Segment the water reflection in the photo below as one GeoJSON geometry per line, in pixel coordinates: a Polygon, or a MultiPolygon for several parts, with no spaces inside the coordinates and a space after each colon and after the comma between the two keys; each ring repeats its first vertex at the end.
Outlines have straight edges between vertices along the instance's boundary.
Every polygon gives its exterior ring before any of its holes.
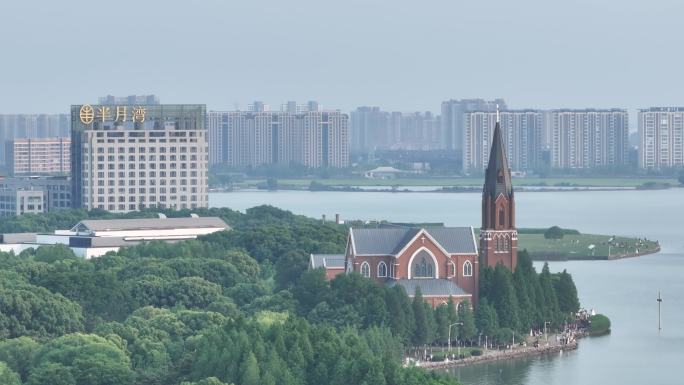
{"type": "Polygon", "coordinates": [[[452,368],[446,371],[451,375],[456,376],[461,383],[472,385],[522,385],[528,383],[527,379],[535,359],[519,359],[515,360],[501,361],[461,368],[452,368]]]}

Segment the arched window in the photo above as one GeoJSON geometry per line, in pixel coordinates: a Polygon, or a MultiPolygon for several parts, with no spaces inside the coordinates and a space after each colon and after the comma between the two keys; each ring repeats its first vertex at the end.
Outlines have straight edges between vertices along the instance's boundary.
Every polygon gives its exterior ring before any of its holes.
{"type": "Polygon", "coordinates": [[[503,240],[503,250],[501,251],[509,251],[510,247],[510,237],[507,235],[506,235],[503,240]]]}
{"type": "Polygon", "coordinates": [[[347,261],[347,270],[346,268],[347,273],[352,273],[353,271],[353,266],[351,261],[347,261]]]}
{"type": "Polygon", "coordinates": [[[387,277],[387,265],[385,264],[386,263],[382,261],[378,263],[377,270],[377,276],[380,277],[387,277]]]}
{"type": "Polygon", "coordinates": [[[473,267],[471,262],[467,260],[467,261],[464,262],[463,267],[463,276],[468,277],[472,276],[473,274],[473,267]]]}
{"type": "Polygon", "coordinates": [[[449,264],[449,277],[453,277],[456,276],[456,265],[455,263],[450,261],[449,264]]]}
{"type": "Polygon", "coordinates": [[[367,262],[363,262],[361,266],[361,270],[360,271],[362,276],[369,278],[370,276],[370,267],[368,263],[367,262]]]}
{"type": "Polygon", "coordinates": [[[391,263],[390,266],[390,277],[395,278],[396,278],[396,267],[394,263],[391,263]]]}
{"type": "MultiPolygon", "coordinates": [[[[419,254],[413,263],[413,278],[434,278],[434,267],[432,259],[428,256],[419,254]]],[[[423,254],[428,254],[426,253],[420,253],[423,254]]]]}
{"type": "Polygon", "coordinates": [[[499,210],[499,225],[501,226],[505,226],[505,211],[503,207],[502,206],[499,210]]]}

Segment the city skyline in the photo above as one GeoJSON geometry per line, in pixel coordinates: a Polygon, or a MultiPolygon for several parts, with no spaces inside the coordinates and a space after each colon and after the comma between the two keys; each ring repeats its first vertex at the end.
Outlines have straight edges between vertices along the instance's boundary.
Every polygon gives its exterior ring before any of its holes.
{"type": "Polygon", "coordinates": [[[439,102],[453,97],[491,99],[505,94],[512,108],[609,108],[616,106],[634,111],[645,106],[681,106],[679,90],[684,84],[678,66],[680,54],[668,48],[680,43],[678,16],[684,9],[684,3],[673,1],[651,3],[611,0],[597,3],[583,0],[556,5],[538,1],[469,3],[437,2],[428,5],[407,1],[362,2],[357,0],[322,4],[309,0],[290,2],[228,2],[208,1],[196,4],[168,1],[160,11],[158,4],[123,0],[114,7],[92,7],[92,3],[79,0],[63,4],[44,1],[2,2],[1,13],[10,16],[0,27],[0,41],[9,60],[3,62],[0,80],[5,92],[0,97],[0,113],[61,113],[71,104],[95,100],[104,90],[111,94],[156,93],[168,104],[200,100],[211,110],[224,110],[238,102],[242,107],[254,100],[316,100],[348,112],[361,105],[384,105],[387,109],[399,111],[415,110],[437,112],[439,102]],[[192,81],[181,84],[167,81],[180,72],[191,74],[192,81]],[[667,51],[669,60],[652,60],[667,51]],[[62,54],[72,44],[77,54],[62,54]],[[272,57],[287,57],[273,65],[272,57]],[[182,20],[182,28],[168,20],[182,20]],[[225,54],[215,48],[225,46],[225,54]]]}

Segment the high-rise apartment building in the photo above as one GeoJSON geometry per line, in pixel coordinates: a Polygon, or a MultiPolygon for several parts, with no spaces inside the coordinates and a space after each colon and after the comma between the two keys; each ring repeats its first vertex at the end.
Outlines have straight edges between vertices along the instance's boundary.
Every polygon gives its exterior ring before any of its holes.
{"type": "Polygon", "coordinates": [[[85,105],[71,106],[72,135],[71,160],[72,190],[72,207],[92,209],[97,208],[115,212],[127,212],[149,207],[180,209],[204,207],[208,206],[208,152],[205,105],[137,105],[85,105]]]}
{"type": "MultiPolygon", "coordinates": [[[[540,145],[543,128],[543,112],[538,110],[511,110],[500,112],[500,125],[502,137],[510,168],[514,171],[532,171],[538,164],[540,160],[540,145]]],[[[489,152],[494,136],[494,127],[496,126],[497,112],[468,112],[465,114],[462,157],[464,170],[483,170],[488,167],[489,152]]]]}
{"type": "Polygon", "coordinates": [[[51,174],[62,175],[70,173],[70,140],[62,138],[50,138],[48,139],[16,139],[6,144],[7,163],[8,169],[11,174],[16,176],[23,175],[49,175],[51,174]]]}
{"type": "MultiPolygon", "coordinates": [[[[280,164],[285,165],[296,164],[311,168],[328,167],[342,168],[348,166],[349,160],[348,116],[337,111],[319,111],[315,110],[299,113],[293,113],[285,111],[259,111],[261,106],[256,106],[251,108],[256,111],[209,112],[208,119],[211,164],[224,164],[237,167],[252,167],[270,164],[280,164]]],[[[318,106],[306,106],[313,108],[318,106]]]]}
{"type": "Polygon", "coordinates": [[[68,114],[4,114],[0,116],[0,164],[6,165],[10,162],[6,153],[7,143],[19,139],[60,138],[68,138],[70,127],[68,114]]]}
{"type": "Polygon", "coordinates": [[[456,100],[452,99],[447,101],[442,102],[441,109],[442,142],[445,149],[461,152],[463,147],[465,120],[465,114],[472,111],[493,112],[497,110],[497,104],[500,110],[506,110],[506,105],[504,99],[496,99],[491,101],[487,101],[482,99],[468,99],[456,100]]]}
{"type": "Polygon", "coordinates": [[[350,150],[354,152],[365,152],[389,146],[390,142],[389,138],[390,114],[376,106],[372,107],[367,106],[363,106],[357,108],[350,113],[350,150]]]}
{"type": "Polygon", "coordinates": [[[443,138],[441,120],[440,115],[435,115],[430,112],[410,112],[406,113],[396,112],[391,113],[383,111],[378,107],[359,107],[351,112],[350,129],[351,151],[356,152],[365,152],[380,149],[407,150],[434,150],[443,148],[443,138]]]}
{"type": "Polygon", "coordinates": [[[639,134],[640,142],[638,150],[639,166],[646,169],[654,169],[674,167],[680,167],[684,165],[684,107],[653,107],[639,110],[639,134]]]}
{"type": "Polygon", "coordinates": [[[118,96],[109,95],[99,98],[99,104],[102,105],[159,105],[160,103],[159,98],[155,95],[151,94],[149,95],[140,95],[118,96]]]}
{"type": "Polygon", "coordinates": [[[551,168],[588,168],[606,166],[621,166],[627,164],[629,127],[627,110],[621,109],[614,109],[598,110],[590,109],[576,110],[563,109],[550,111],[552,124],[551,130],[550,153],[551,168]]]}

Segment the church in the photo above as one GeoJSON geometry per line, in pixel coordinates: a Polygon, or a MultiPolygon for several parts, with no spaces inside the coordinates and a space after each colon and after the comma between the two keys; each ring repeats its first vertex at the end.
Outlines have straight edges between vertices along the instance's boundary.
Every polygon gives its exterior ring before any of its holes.
{"type": "Polygon", "coordinates": [[[425,300],[435,307],[447,302],[450,297],[457,303],[467,300],[474,304],[478,302],[479,272],[480,264],[493,267],[500,263],[513,271],[517,264],[517,231],[515,227],[515,204],[510,171],[497,112],[497,117],[482,195],[482,223],[479,234],[479,249],[473,227],[406,228],[350,228],[344,255],[312,254],[309,268],[325,268],[327,279],[333,279],[338,274],[355,272],[388,286],[401,285],[412,298],[419,286],[425,300]]]}

